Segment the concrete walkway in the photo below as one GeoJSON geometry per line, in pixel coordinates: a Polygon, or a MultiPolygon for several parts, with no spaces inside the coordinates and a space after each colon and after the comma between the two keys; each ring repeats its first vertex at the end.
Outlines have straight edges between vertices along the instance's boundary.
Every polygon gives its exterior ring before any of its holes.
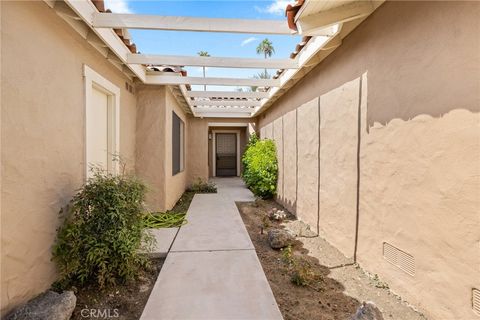
{"type": "Polygon", "coordinates": [[[217,320],[236,319],[240,320],[253,319],[263,320],[272,319],[282,319],[281,315],[252,243],[234,201],[250,201],[254,199],[250,191],[246,189],[239,178],[223,178],[214,180],[218,188],[218,194],[200,194],[195,196],[187,213],[188,223],[180,229],[164,264],[140,319],[146,320],[161,319],[202,319],[217,320]]]}

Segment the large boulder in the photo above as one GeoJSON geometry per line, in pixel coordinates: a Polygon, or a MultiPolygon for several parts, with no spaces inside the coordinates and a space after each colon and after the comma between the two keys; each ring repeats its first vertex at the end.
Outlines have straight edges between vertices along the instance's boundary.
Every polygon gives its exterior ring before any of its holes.
{"type": "Polygon", "coordinates": [[[66,320],[70,319],[76,305],[76,295],[71,291],[66,291],[60,294],[52,291],[47,291],[29,301],[24,305],[11,312],[5,319],[8,320],[66,320]]]}
{"type": "Polygon", "coordinates": [[[363,302],[362,304],[357,310],[355,314],[351,319],[352,320],[384,320],[384,319],[381,312],[380,311],[373,302],[363,302]]]}
{"type": "Polygon", "coordinates": [[[291,244],[295,240],[294,236],[287,231],[282,229],[273,229],[268,232],[268,237],[269,245],[274,249],[278,249],[286,247],[291,244]]]}

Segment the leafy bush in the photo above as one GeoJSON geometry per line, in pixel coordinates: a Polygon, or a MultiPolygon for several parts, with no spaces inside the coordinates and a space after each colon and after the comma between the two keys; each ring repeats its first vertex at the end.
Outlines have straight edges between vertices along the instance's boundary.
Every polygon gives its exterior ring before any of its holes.
{"type": "Polygon", "coordinates": [[[242,159],[244,167],[243,178],[246,184],[255,195],[264,199],[273,197],[276,193],[276,191],[278,168],[276,154],[276,148],[273,140],[258,140],[257,136],[253,134],[250,139],[242,159]]]}
{"type": "Polygon", "coordinates": [[[206,181],[201,180],[203,179],[198,178],[187,190],[187,192],[202,193],[217,193],[217,189],[216,185],[212,182],[206,181]]]}
{"type": "Polygon", "coordinates": [[[96,282],[101,288],[108,284],[114,284],[118,281],[123,281],[132,279],[142,266],[146,266],[148,261],[145,255],[140,254],[138,249],[149,250],[153,242],[152,238],[145,231],[143,221],[143,203],[146,191],[146,187],[142,182],[131,176],[123,175],[116,176],[95,169],[93,177],[88,179],[87,183],[73,198],[69,206],[68,213],[63,225],[59,228],[56,242],[53,248],[53,259],[58,265],[61,278],[59,282],[65,286],[96,282]],[[146,240],[146,244],[142,244],[142,239],[146,240]]]}

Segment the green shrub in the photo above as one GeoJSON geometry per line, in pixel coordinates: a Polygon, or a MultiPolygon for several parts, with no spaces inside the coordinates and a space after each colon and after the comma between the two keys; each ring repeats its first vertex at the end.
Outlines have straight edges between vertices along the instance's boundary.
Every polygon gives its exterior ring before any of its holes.
{"type": "Polygon", "coordinates": [[[86,283],[97,283],[101,289],[106,285],[133,279],[140,267],[146,266],[148,261],[145,255],[139,254],[139,249],[149,250],[152,244],[152,238],[146,234],[143,222],[143,203],[146,191],[146,187],[142,182],[131,176],[123,175],[116,176],[99,170],[94,170],[94,174],[85,185],[73,198],[67,212],[67,216],[63,224],[59,229],[56,242],[53,248],[53,259],[58,266],[60,273],[59,283],[63,286],[76,285],[82,285],[86,283]],[[147,242],[142,245],[142,238],[147,242]]]}
{"type": "Polygon", "coordinates": [[[201,180],[203,179],[198,178],[187,190],[187,192],[202,193],[217,193],[217,189],[216,185],[212,182],[206,181],[201,180]]]}
{"type": "Polygon", "coordinates": [[[276,149],[273,140],[258,140],[257,136],[252,134],[242,159],[244,167],[243,175],[242,176],[246,184],[255,195],[264,199],[273,197],[276,193],[276,191],[278,168],[276,154],[276,149]]]}

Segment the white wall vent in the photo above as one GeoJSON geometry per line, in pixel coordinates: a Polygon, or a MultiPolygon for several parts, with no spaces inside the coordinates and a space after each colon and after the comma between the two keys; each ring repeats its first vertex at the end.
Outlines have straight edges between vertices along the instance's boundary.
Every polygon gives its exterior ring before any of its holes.
{"type": "Polygon", "coordinates": [[[386,242],[383,242],[383,255],[386,260],[411,276],[415,276],[415,260],[413,256],[397,248],[386,242]]]}
{"type": "Polygon", "coordinates": [[[472,307],[474,312],[478,315],[480,315],[480,290],[475,288],[473,288],[472,291],[472,307]]]}

